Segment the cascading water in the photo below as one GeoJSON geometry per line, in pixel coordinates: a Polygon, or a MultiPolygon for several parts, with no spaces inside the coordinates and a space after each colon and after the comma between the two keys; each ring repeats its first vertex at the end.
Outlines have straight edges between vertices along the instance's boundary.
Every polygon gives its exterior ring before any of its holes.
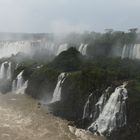
{"type": "Polygon", "coordinates": [[[83,119],[87,118],[91,116],[92,118],[90,111],[89,112],[90,104],[90,98],[92,97],[93,93],[91,93],[88,98],[88,99],[85,104],[83,114],[82,120],[83,119]]]}
{"type": "Polygon", "coordinates": [[[82,55],[86,55],[87,54],[87,50],[88,44],[81,44],[78,50],[79,50],[79,51],[82,55]]]}
{"type": "Polygon", "coordinates": [[[67,49],[67,44],[60,45],[58,50],[57,46],[58,48],[58,46],[52,42],[50,42],[43,40],[33,40],[35,41],[29,40],[26,40],[22,41],[0,41],[0,49],[1,55],[0,53],[0,58],[6,57],[10,57],[11,55],[15,55],[19,53],[20,52],[21,52],[28,55],[32,56],[33,55],[37,52],[43,52],[45,48],[46,51],[47,49],[48,54],[55,55],[59,52],[59,53],[67,49]]]}
{"type": "Polygon", "coordinates": [[[7,71],[7,79],[10,80],[11,80],[12,76],[12,63],[10,61],[9,64],[7,71]]]}
{"type": "Polygon", "coordinates": [[[12,85],[12,92],[15,92],[16,90],[16,80],[13,80],[12,85]]]}
{"type": "Polygon", "coordinates": [[[0,73],[0,79],[4,79],[5,77],[5,73],[6,69],[5,68],[5,64],[8,62],[5,62],[1,64],[0,73]]]}
{"type": "Polygon", "coordinates": [[[102,111],[105,105],[109,98],[110,92],[109,94],[109,90],[112,88],[110,87],[108,87],[99,99],[97,103],[95,105],[95,111],[93,113],[93,120],[95,121],[99,115],[102,111]]]}
{"type": "Polygon", "coordinates": [[[127,95],[127,91],[125,87],[126,85],[126,83],[125,83],[121,86],[117,87],[113,93],[112,93],[108,99],[104,96],[106,95],[104,93],[96,104],[96,106],[99,106],[97,112],[99,109],[99,115],[95,121],[88,127],[89,130],[96,133],[97,132],[101,134],[102,135],[109,135],[113,130],[118,128],[121,127],[125,126],[127,122],[126,113],[126,102],[125,102],[128,97],[127,95]]]}
{"type": "Polygon", "coordinates": [[[57,54],[58,55],[62,52],[67,50],[68,48],[68,44],[63,44],[61,45],[60,45],[58,49],[57,54]]]}
{"type": "Polygon", "coordinates": [[[61,73],[58,77],[58,81],[55,89],[53,95],[53,99],[52,97],[51,103],[53,103],[61,100],[61,91],[62,85],[64,82],[66,78],[66,73],[61,73]]]}
{"type": "Polygon", "coordinates": [[[78,51],[81,53],[83,49],[84,44],[82,43],[79,48],[78,51]]]}
{"type": "Polygon", "coordinates": [[[124,45],[122,53],[122,57],[121,55],[122,59],[126,58],[135,59],[140,59],[140,44],[132,44],[130,45],[124,45]]]}
{"type": "Polygon", "coordinates": [[[21,71],[17,76],[15,80],[13,80],[12,85],[12,92],[17,94],[22,93],[24,93],[26,88],[27,88],[28,84],[28,81],[24,81],[23,76],[23,72],[25,71],[21,71]]]}
{"type": "Polygon", "coordinates": [[[11,67],[12,63],[10,61],[8,64],[7,60],[5,63],[4,61],[1,65],[0,70],[0,79],[12,80],[11,79],[12,75],[11,71],[12,73],[11,67]],[[7,68],[6,66],[7,64],[7,68]]]}
{"type": "Polygon", "coordinates": [[[15,88],[20,89],[22,87],[23,83],[23,76],[22,76],[24,71],[20,72],[17,76],[17,87],[15,88]]]}
{"type": "Polygon", "coordinates": [[[83,117],[82,119],[90,119],[94,120],[98,117],[101,112],[103,108],[103,107],[107,101],[109,97],[110,93],[111,92],[109,92],[111,88],[109,87],[108,87],[99,99],[97,103],[97,97],[95,96],[98,96],[94,93],[91,93],[88,97],[88,98],[84,106],[83,117]]]}

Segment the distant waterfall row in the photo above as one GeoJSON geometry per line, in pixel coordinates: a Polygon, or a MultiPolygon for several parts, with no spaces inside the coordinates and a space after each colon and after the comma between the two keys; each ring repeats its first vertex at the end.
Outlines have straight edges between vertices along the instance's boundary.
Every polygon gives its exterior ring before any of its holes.
{"type": "Polygon", "coordinates": [[[31,52],[30,48],[31,50],[31,45],[29,41],[16,41],[14,42],[6,41],[4,42],[0,42],[0,50],[1,54],[0,52],[0,58],[6,57],[10,57],[12,54],[15,55],[19,52],[27,53],[31,52]]]}
{"type": "Polygon", "coordinates": [[[93,120],[93,121],[89,127],[87,128],[91,131],[95,133],[99,133],[102,135],[109,135],[112,131],[116,129],[124,126],[127,124],[126,107],[126,99],[128,98],[127,93],[127,91],[125,87],[126,85],[126,83],[123,84],[123,85],[116,88],[114,92],[110,95],[109,94],[109,88],[107,89],[99,99],[95,106],[93,110],[89,109],[91,108],[90,104],[90,98],[92,98],[93,94],[90,94],[86,103],[84,107],[83,115],[83,119],[88,118],[93,120]]]}
{"type": "MultiPolygon", "coordinates": [[[[59,55],[62,51],[64,51],[68,49],[68,43],[56,44],[58,43],[49,42],[41,40],[36,40],[38,41],[1,41],[0,44],[0,58],[6,57],[10,57],[11,55],[15,55],[20,52],[31,55],[35,54],[33,53],[38,51],[43,52],[44,52],[44,48],[49,54],[51,54],[55,56],[59,55]]],[[[81,44],[78,48],[79,51],[82,55],[86,55],[87,54],[87,50],[88,44],[81,44]]]]}
{"type": "MultiPolygon", "coordinates": [[[[68,43],[56,44],[58,43],[49,42],[41,40],[36,40],[38,41],[6,41],[0,42],[0,58],[6,57],[10,57],[12,54],[15,55],[20,52],[22,52],[26,54],[29,54],[31,56],[35,54],[33,53],[40,52],[44,52],[44,48],[49,54],[56,56],[60,54],[61,52],[65,51],[70,47],[68,43]]],[[[135,59],[140,59],[140,44],[130,44],[128,45],[124,45],[123,47],[119,46],[120,47],[115,47],[113,48],[113,52],[109,52],[115,57],[116,56],[121,56],[122,59],[126,58],[135,59]]],[[[82,44],[78,46],[80,47],[75,46],[79,52],[83,55],[87,55],[87,52],[88,44],[82,44]]]]}
{"type": "Polygon", "coordinates": [[[47,52],[54,55],[57,55],[68,48],[68,44],[62,44],[58,45],[53,43],[47,42],[45,42],[40,40],[38,41],[6,41],[0,42],[0,58],[6,57],[10,57],[11,55],[15,55],[20,52],[27,54],[32,55],[35,53],[33,52],[40,51],[44,51],[45,48],[47,52]]]}
{"type": "Polygon", "coordinates": [[[122,59],[126,58],[135,59],[140,59],[140,44],[134,44],[130,45],[124,45],[122,52],[122,56],[121,54],[122,59]]]}

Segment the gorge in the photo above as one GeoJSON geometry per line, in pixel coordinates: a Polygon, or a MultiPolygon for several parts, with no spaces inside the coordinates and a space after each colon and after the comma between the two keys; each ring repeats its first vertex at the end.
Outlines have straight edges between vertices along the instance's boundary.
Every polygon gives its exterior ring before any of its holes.
{"type": "MultiPolygon", "coordinates": [[[[65,139],[71,139],[73,134],[79,137],[86,137],[84,140],[89,139],[102,139],[117,140],[128,140],[129,138],[135,140],[139,139],[140,121],[139,119],[140,115],[139,111],[140,109],[140,76],[139,72],[140,64],[140,56],[139,41],[133,41],[120,43],[120,40],[108,42],[108,38],[102,41],[102,36],[109,36],[110,38],[115,35],[109,34],[103,34],[99,39],[93,39],[93,42],[89,41],[81,41],[77,42],[65,40],[58,42],[50,40],[48,38],[40,40],[8,41],[1,43],[0,48],[1,55],[0,53],[0,92],[6,95],[1,95],[1,100],[5,98],[9,109],[9,97],[16,106],[19,105],[15,102],[23,98],[30,98],[29,95],[38,101],[34,104],[39,110],[40,106],[53,116],[43,115],[44,120],[46,116],[46,121],[52,117],[60,117],[67,120],[68,122],[62,131],[71,137],[65,139]],[[69,127],[70,131],[67,131],[69,127]]],[[[32,99],[24,99],[23,104],[27,100],[33,102],[32,99]]],[[[28,107],[26,107],[25,112],[28,111],[28,107]]],[[[73,138],[74,140],[79,138],[73,138]]],[[[1,106],[3,106],[3,101],[1,106]]]]}

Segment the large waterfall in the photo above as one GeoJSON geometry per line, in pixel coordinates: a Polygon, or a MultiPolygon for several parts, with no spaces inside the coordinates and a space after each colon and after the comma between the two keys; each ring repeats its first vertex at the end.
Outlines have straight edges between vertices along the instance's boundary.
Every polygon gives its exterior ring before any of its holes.
{"type": "Polygon", "coordinates": [[[87,117],[92,117],[93,123],[92,121],[91,125],[87,128],[91,131],[95,133],[97,132],[101,134],[102,135],[108,135],[114,130],[121,127],[125,126],[127,122],[126,109],[126,99],[128,98],[127,93],[127,89],[124,87],[128,84],[124,83],[124,84],[116,88],[114,92],[110,95],[109,90],[109,88],[107,89],[99,99],[97,103],[95,104],[95,108],[94,112],[90,113],[88,108],[89,108],[90,99],[93,94],[90,94],[84,108],[83,117],[83,119],[87,117]]]}
{"type": "Polygon", "coordinates": [[[79,48],[79,51],[82,55],[86,55],[87,54],[87,50],[88,44],[81,44],[79,48]]]}
{"type": "Polygon", "coordinates": [[[124,45],[122,53],[122,59],[125,58],[136,59],[140,59],[140,44],[133,44],[129,45],[124,45]]]}
{"type": "Polygon", "coordinates": [[[58,81],[55,89],[53,95],[53,99],[52,97],[51,103],[53,103],[61,100],[61,93],[62,85],[64,82],[66,78],[66,73],[61,73],[58,77],[58,81]]]}
{"type": "Polygon", "coordinates": [[[11,80],[12,76],[12,75],[11,71],[12,73],[11,66],[11,62],[6,62],[8,61],[4,62],[1,64],[0,71],[0,79],[2,79],[11,80]]]}
{"type": "Polygon", "coordinates": [[[15,80],[13,80],[12,85],[12,92],[17,94],[21,93],[22,95],[24,93],[26,88],[27,88],[28,84],[28,81],[24,81],[23,74],[24,71],[21,71],[17,76],[15,80]]]}

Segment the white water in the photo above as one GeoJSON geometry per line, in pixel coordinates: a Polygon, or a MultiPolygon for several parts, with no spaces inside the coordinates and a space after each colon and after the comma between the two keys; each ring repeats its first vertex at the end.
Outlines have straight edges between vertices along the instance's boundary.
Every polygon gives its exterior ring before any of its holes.
{"type": "Polygon", "coordinates": [[[10,61],[9,63],[8,66],[9,64],[7,71],[7,79],[10,80],[11,80],[12,76],[12,63],[10,61]]]}
{"type": "Polygon", "coordinates": [[[61,100],[61,93],[62,85],[64,82],[66,78],[66,73],[61,73],[58,77],[58,81],[55,89],[53,95],[53,99],[52,97],[51,103],[53,103],[61,100]]]}
{"type": "Polygon", "coordinates": [[[8,62],[5,62],[1,64],[0,71],[0,79],[4,79],[5,77],[5,64],[8,62]]]}
{"type": "MultiPolygon", "coordinates": [[[[105,133],[108,134],[110,134],[111,131],[115,129],[123,126],[126,125],[127,121],[126,114],[126,107],[125,100],[126,100],[128,96],[127,97],[127,92],[126,87],[125,89],[126,84],[123,84],[123,85],[116,88],[114,92],[113,92],[108,100],[101,111],[98,118],[90,125],[88,129],[96,132],[98,131],[101,135],[105,133]]],[[[103,102],[103,96],[101,96],[101,97],[97,103],[98,104],[102,104],[103,102]]]]}
{"type": "Polygon", "coordinates": [[[140,44],[132,44],[130,45],[124,45],[122,53],[122,57],[121,55],[122,59],[126,58],[135,59],[140,59],[140,44]]]}
{"type": "Polygon", "coordinates": [[[90,116],[89,107],[90,102],[90,98],[91,98],[93,94],[91,93],[88,98],[88,99],[85,104],[83,113],[83,117],[82,118],[84,119],[90,116]]]}
{"type": "Polygon", "coordinates": [[[12,85],[12,92],[15,92],[16,90],[16,80],[13,80],[12,85]]]}
{"type": "Polygon", "coordinates": [[[79,50],[79,51],[82,55],[86,55],[87,54],[87,50],[88,44],[81,44],[78,50],[79,50]]]}
{"type": "Polygon", "coordinates": [[[22,87],[23,83],[23,76],[22,76],[24,71],[21,71],[17,76],[16,80],[17,78],[17,87],[16,88],[18,89],[22,87]]]}
{"type": "Polygon", "coordinates": [[[11,62],[8,63],[7,61],[5,62],[3,62],[0,67],[0,79],[4,79],[11,80],[12,76],[12,75],[11,71],[12,73],[11,68],[11,62]],[[6,66],[7,64],[7,68],[6,66]]]}
{"type": "Polygon", "coordinates": [[[1,54],[0,52],[0,58],[6,57],[10,57],[11,55],[15,55],[19,52],[24,52],[22,53],[30,54],[28,53],[32,51],[30,50],[31,48],[31,42],[27,41],[2,41],[4,42],[0,42],[0,50],[1,54]]]}
{"type": "Polygon", "coordinates": [[[59,46],[52,42],[50,42],[43,40],[38,40],[34,41],[30,40],[25,41],[27,40],[23,41],[0,41],[0,58],[7,57],[12,57],[10,56],[15,55],[19,53],[20,52],[21,52],[30,56],[31,56],[37,53],[37,52],[41,52],[44,53],[44,48],[45,50],[46,51],[47,51],[49,55],[57,55],[63,51],[68,49],[67,48],[68,45],[66,44],[59,45],[59,46]]]}
{"type": "MultiPolygon", "coordinates": [[[[101,113],[104,107],[108,100],[109,95],[109,91],[110,87],[108,87],[99,99],[99,100],[95,105],[95,115],[97,115],[101,113]]],[[[96,116],[93,117],[96,118],[96,116]]]]}
{"type": "Polygon", "coordinates": [[[63,44],[58,47],[57,55],[58,55],[62,52],[67,50],[68,48],[68,44],[63,44]]]}
{"type": "Polygon", "coordinates": [[[22,93],[20,94],[24,94],[25,90],[26,89],[28,85],[28,81],[24,81],[23,76],[23,72],[25,71],[21,71],[17,76],[15,80],[13,80],[12,85],[12,92],[15,92],[17,94],[22,93]]]}

